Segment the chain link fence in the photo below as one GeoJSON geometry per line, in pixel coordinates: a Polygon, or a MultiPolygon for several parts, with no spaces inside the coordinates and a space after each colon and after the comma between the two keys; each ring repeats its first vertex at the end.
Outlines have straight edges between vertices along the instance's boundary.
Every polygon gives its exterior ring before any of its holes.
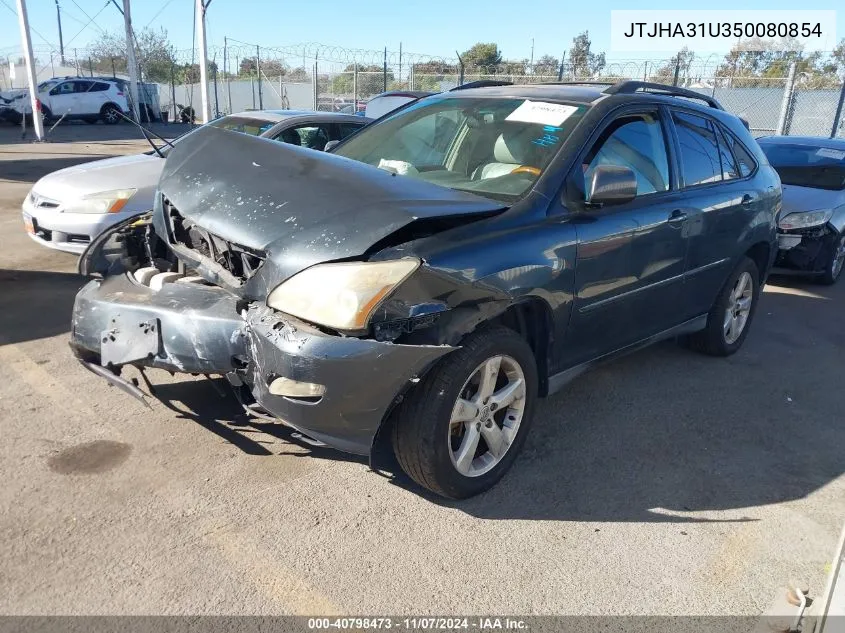
{"type": "MultiPolygon", "coordinates": [[[[808,74],[786,69],[781,77],[743,76],[726,71],[723,55],[693,56],[687,59],[616,60],[597,68],[562,59],[551,64],[549,57],[534,65],[526,60],[481,67],[466,64],[459,57],[445,58],[398,51],[351,49],[312,44],[289,47],[261,47],[227,38],[225,46],[208,48],[209,98],[212,116],[248,110],[273,109],[295,109],[361,113],[370,97],[386,91],[441,92],[469,82],[488,80],[525,84],[565,81],[594,81],[611,82],[631,79],[679,85],[717,98],[726,109],[746,119],[755,135],[783,134],[845,137],[841,104],[843,97],[843,68],[823,74],[808,74]]],[[[198,50],[180,50],[166,60],[140,59],[141,81],[158,86],[158,107],[169,120],[188,120],[201,111],[198,50]]],[[[98,58],[90,51],[75,48],[62,65],[55,51],[38,53],[38,80],[70,74],[126,77],[125,58],[98,58]]],[[[22,66],[13,81],[9,76],[9,54],[6,66],[0,65],[0,90],[24,86],[22,66]]]]}

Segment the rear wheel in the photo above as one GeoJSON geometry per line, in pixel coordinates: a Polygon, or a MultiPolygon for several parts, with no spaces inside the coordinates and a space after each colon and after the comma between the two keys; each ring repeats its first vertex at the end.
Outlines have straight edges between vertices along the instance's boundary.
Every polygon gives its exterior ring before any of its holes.
{"type": "Polygon", "coordinates": [[[705,329],[690,336],[688,340],[691,347],[696,350],[713,356],[728,356],[736,352],[742,345],[747,335],[755,312],[760,290],[759,283],[759,272],[755,263],[750,258],[745,257],[730,276],[720,292],[708,316],[707,325],[705,329]]]}
{"type": "Polygon", "coordinates": [[[494,485],[511,466],[524,442],[532,420],[538,381],[535,357],[526,341],[512,330],[501,327],[490,327],[470,335],[458,350],[444,358],[407,396],[397,411],[392,440],[397,460],[405,472],[419,484],[440,495],[452,498],[465,498],[481,493],[494,485]]]}
{"type": "Polygon", "coordinates": [[[821,277],[822,283],[829,285],[836,283],[845,267],[845,234],[838,237],[833,246],[830,259],[821,277]]]}
{"type": "Polygon", "coordinates": [[[120,111],[115,105],[111,104],[107,104],[102,108],[100,116],[104,123],[109,124],[116,124],[121,120],[120,111]]]}

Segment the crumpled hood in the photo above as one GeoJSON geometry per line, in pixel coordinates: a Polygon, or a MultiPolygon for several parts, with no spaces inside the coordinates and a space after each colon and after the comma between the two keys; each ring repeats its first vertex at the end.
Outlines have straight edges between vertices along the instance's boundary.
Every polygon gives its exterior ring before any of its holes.
{"type": "Polygon", "coordinates": [[[265,280],[269,284],[276,283],[315,263],[359,256],[385,237],[418,219],[493,213],[504,208],[499,202],[397,175],[343,157],[206,126],[196,131],[179,142],[168,155],[159,185],[160,192],[181,215],[211,233],[239,245],[267,252],[279,279],[265,280]]]}
{"type": "Polygon", "coordinates": [[[45,197],[63,202],[78,199],[83,196],[95,193],[120,189],[134,188],[138,190],[132,201],[138,200],[142,202],[138,209],[152,209],[152,193],[155,188],[165,161],[156,155],[139,154],[111,158],[84,163],[55,171],[43,177],[34,185],[33,190],[45,197]]]}

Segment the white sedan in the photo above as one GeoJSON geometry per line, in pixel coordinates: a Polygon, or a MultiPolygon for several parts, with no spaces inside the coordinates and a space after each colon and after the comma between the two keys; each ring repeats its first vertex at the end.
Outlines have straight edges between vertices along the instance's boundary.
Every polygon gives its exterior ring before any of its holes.
{"type": "MultiPolygon", "coordinates": [[[[24,226],[31,238],[43,246],[76,254],[82,253],[94,237],[110,226],[126,218],[152,208],[155,192],[168,147],[159,148],[162,156],[156,151],[95,161],[56,171],[38,180],[24,200],[22,207],[24,226]]],[[[360,116],[321,112],[279,110],[247,112],[225,116],[208,123],[213,126],[320,150],[330,141],[340,141],[365,125],[371,120],[360,116]]]]}

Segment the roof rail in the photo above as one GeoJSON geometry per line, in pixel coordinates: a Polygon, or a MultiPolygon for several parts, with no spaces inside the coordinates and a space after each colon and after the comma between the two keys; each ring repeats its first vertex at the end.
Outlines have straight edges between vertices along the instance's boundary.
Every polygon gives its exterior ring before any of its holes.
{"type": "Polygon", "coordinates": [[[449,91],[457,91],[467,89],[488,87],[505,86],[513,85],[513,82],[509,81],[491,80],[478,80],[476,81],[468,82],[450,89],[449,91]]]}
{"type": "Polygon", "coordinates": [[[632,94],[640,91],[671,96],[677,96],[702,101],[711,107],[722,110],[725,110],[720,103],[714,98],[707,95],[683,88],[663,84],[640,81],[621,81],[604,90],[605,94],[632,94]]]}

